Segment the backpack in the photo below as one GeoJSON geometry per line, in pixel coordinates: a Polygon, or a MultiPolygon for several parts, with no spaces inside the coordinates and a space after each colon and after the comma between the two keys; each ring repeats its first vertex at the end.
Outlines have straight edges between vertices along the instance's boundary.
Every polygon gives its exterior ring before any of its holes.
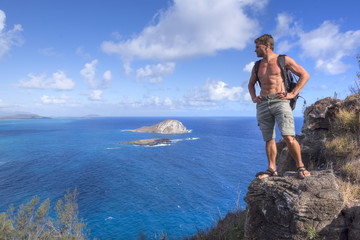
{"type": "MultiPolygon", "coordinates": [[[[298,79],[290,70],[286,69],[285,64],[285,56],[287,55],[279,55],[278,58],[278,65],[280,66],[284,81],[285,88],[286,94],[294,89],[297,83],[298,79]]],[[[261,83],[258,77],[258,71],[259,65],[261,60],[258,60],[255,64],[254,69],[255,67],[256,83],[257,81],[259,85],[261,88],[261,83]]],[[[296,102],[299,97],[299,95],[297,95],[292,99],[290,99],[290,105],[292,110],[294,110],[296,106],[296,102]]]]}

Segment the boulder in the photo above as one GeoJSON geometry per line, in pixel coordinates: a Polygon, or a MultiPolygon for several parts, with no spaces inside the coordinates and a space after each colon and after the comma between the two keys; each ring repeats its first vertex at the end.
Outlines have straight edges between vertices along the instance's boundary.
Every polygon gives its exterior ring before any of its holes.
{"type": "Polygon", "coordinates": [[[326,240],[336,240],[341,239],[354,240],[358,240],[360,235],[360,206],[353,206],[351,207],[345,207],[333,221],[331,224],[327,226],[319,232],[319,236],[324,236],[326,240]]]}
{"type": "Polygon", "coordinates": [[[132,131],[139,132],[153,133],[170,134],[181,134],[190,132],[186,129],[186,127],[180,122],[181,121],[168,119],[152,126],[145,126],[134,130],[132,131]]]}
{"type": "Polygon", "coordinates": [[[302,129],[302,133],[308,130],[325,129],[329,129],[330,127],[330,122],[335,118],[335,114],[339,107],[342,103],[344,101],[337,99],[327,97],[316,102],[310,106],[306,108],[305,112],[304,113],[304,121],[302,129]]]}
{"type": "Polygon", "coordinates": [[[302,180],[297,178],[296,172],[288,172],[282,177],[271,177],[263,179],[254,179],[248,187],[248,192],[245,198],[247,205],[247,217],[245,227],[245,236],[251,239],[265,239],[269,240],[274,239],[308,239],[311,231],[318,233],[327,230],[326,234],[328,234],[339,237],[347,229],[341,228],[331,227],[332,222],[338,217],[344,206],[343,196],[339,191],[339,187],[336,181],[336,177],[331,170],[324,171],[311,171],[312,175],[302,180]]]}

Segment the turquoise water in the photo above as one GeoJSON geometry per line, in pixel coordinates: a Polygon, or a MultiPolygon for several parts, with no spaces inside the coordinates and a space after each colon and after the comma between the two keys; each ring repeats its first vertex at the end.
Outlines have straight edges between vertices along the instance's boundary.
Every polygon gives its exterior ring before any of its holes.
{"type": "MultiPolygon", "coordinates": [[[[42,201],[49,197],[53,208],[59,198],[63,197],[67,189],[71,191],[76,187],[79,193],[78,203],[80,215],[88,224],[92,236],[101,239],[137,239],[141,231],[150,238],[162,232],[167,232],[169,238],[179,238],[196,233],[197,229],[204,229],[211,226],[219,214],[225,216],[227,211],[235,208],[237,196],[240,192],[240,205],[245,206],[243,198],[246,194],[248,185],[257,171],[266,170],[267,166],[263,141],[255,118],[237,117],[176,118],[192,131],[186,134],[174,135],[166,135],[146,133],[139,133],[128,131],[142,126],[150,126],[168,118],[123,118],[67,119],[48,119],[0,121],[0,212],[6,211],[11,202],[16,206],[29,202],[33,196],[38,195],[42,201]],[[171,144],[152,147],[125,145],[117,144],[121,142],[160,137],[166,137],[172,140],[171,144]]],[[[296,129],[299,134],[303,119],[296,118],[296,129]]]]}

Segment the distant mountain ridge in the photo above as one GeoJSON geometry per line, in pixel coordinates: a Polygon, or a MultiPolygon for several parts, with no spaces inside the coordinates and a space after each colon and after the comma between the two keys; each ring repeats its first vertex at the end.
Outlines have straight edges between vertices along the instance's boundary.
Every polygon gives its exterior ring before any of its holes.
{"type": "Polygon", "coordinates": [[[13,114],[15,115],[1,116],[0,115],[0,120],[14,120],[31,119],[51,119],[50,117],[46,117],[35,114],[13,114]]]}

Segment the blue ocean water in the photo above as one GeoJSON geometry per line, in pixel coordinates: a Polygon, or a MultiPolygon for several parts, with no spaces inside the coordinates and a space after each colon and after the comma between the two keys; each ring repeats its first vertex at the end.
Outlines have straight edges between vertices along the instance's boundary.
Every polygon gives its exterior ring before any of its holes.
{"type": "MultiPolygon", "coordinates": [[[[169,238],[176,239],[196,233],[198,229],[205,229],[213,224],[220,214],[223,218],[228,211],[236,208],[236,202],[240,194],[240,204],[245,207],[243,198],[246,194],[248,186],[257,171],[266,170],[267,164],[263,142],[255,117],[177,117],[191,132],[186,134],[174,135],[166,135],[147,133],[139,133],[128,131],[143,126],[150,126],[166,119],[162,117],[123,117],[119,118],[16,120],[0,121],[0,212],[6,211],[11,202],[17,207],[28,202],[36,195],[43,201],[50,197],[52,207],[63,197],[67,189],[71,191],[77,188],[79,195],[78,201],[80,215],[88,224],[92,236],[101,239],[137,239],[141,232],[151,239],[165,231],[169,238]],[[121,145],[117,143],[142,139],[165,137],[172,139],[172,144],[151,147],[121,145]]],[[[303,118],[296,118],[296,132],[300,134],[303,118]]],[[[278,132],[277,140],[281,138],[278,132]]]]}

